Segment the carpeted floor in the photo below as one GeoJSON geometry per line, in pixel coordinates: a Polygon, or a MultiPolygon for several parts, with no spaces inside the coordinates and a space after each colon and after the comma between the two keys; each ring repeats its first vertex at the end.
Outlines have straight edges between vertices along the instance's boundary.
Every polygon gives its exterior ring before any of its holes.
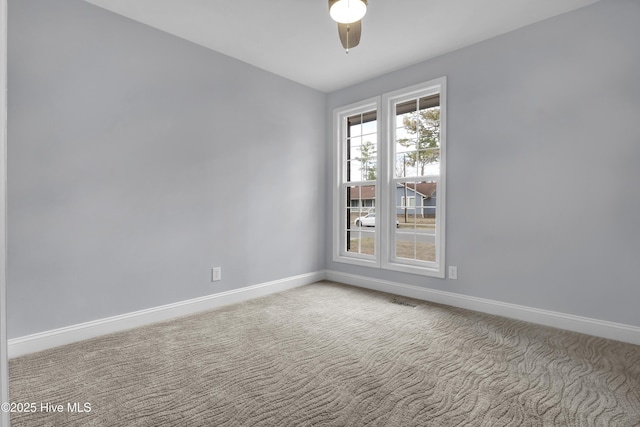
{"type": "Polygon", "coordinates": [[[327,282],[323,282],[189,317],[86,341],[10,360],[10,389],[12,402],[36,403],[35,413],[11,413],[12,426],[366,426],[515,426],[640,426],[640,347],[603,339],[327,282]]]}

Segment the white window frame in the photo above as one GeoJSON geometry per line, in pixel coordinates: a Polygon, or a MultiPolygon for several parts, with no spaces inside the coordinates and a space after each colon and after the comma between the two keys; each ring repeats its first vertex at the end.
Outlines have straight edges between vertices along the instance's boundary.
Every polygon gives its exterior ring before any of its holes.
{"type": "MultiPolygon", "coordinates": [[[[445,278],[446,184],[446,113],[447,109],[446,90],[446,76],[413,86],[388,93],[340,108],[334,109],[334,163],[336,170],[334,175],[333,244],[333,260],[337,262],[373,267],[440,278],[445,278]],[[434,262],[408,259],[395,256],[396,221],[396,185],[398,181],[394,174],[395,140],[395,105],[414,98],[421,98],[438,93],[440,98],[440,171],[436,178],[438,199],[435,210],[436,218],[435,236],[436,258],[434,262]],[[377,110],[377,162],[376,199],[375,256],[365,256],[355,253],[347,252],[345,248],[346,236],[346,219],[344,214],[346,195],[345,189],[346,119],[356,114],[373,110],[377,110]]],[[[401,179],[410,182],[410,177],[401,179]]]]}
{"type": "MultiPolygon", "coordinates": [[[[358,114],[376,110],[377,114],[376,124],[378,151],[378,156],[377,160],[379,165],[379,151],[381,128],[380,117],[380,96],[369,99],[334,110],[334,140],[333,147],[336,170],[334,175],[333,202],[333,232],[334,244],[333,257],[334,261],[370,267],[380,267],[380,229],[379,225],[381,221],[380,213],[376,212],[375,243],[375,255],[369,255],[347,252],[344,244],[346,240],[346,220],[345,213],[346,189],[347,185],[346,178],[346,122],[348,117],[358,114]]],[[[375,197],[376,201],[380,198],[379,178],[374,182],[370,182],[376,186],[375,197]]],[[[364,209],[361,205],[359,209],[364,209]]]]}
{"type": "Polygon", "coordinates": [[[382,174],[385,181],[379,185],[386,195],[389,202],[385,204],[389,217],[395,217],[396,213],[395,199],[396,185],[397,181],[394,177],[394,163],[388,159],[395,158],[395,105],[404,101],[436,94],[440,95],[440,172],[437,178],[437,187],[438,197],[435,211],[436,217],[435,237],[436,255],[435,262],[421,261],[395,257],[395,233],[393,228],[387,230],[382,248],[381,267],[386,269],[441,278],[445,278],[445,270],[446,188],[446,76],[382,95],[382,109],[381,120],[384,124],[382,142],[378,144],[384,148],[384,161],[386,173],[382,174]]]}

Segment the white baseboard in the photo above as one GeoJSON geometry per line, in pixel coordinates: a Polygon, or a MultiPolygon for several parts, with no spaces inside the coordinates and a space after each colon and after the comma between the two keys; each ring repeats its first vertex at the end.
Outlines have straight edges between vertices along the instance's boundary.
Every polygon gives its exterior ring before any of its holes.
{"type": "Polygon", "coordinates": [[[103,335],[180,317],[302,286],[326,279],[336,282],[389,293],[453,306],[558,328],[640,345],[640,327],[605,321],[545,310],[415,286],[334,271],[318,271],[188,300],[48,331],[8,340],[8,357],[12,358],[39,351],[103,335]]]}
{"type": "Polygon", "coordinates": [[[538,324],[620,341],[640,345],[640,327],[599,320],[502,302],[420,287],[334,271],[326,271],[327,280],[408,297],[434,302],[534,323],[538,324]]]}
{"type": "Polygon", "coordinates": [[[325,279],[325,270],[291,277],[206,296],[152,308],[48,331],[8,340],[8,357],[12,358],[39,351],[75,342],[158,322],[168,320],[259,297],[313,283],[325,279]]]}

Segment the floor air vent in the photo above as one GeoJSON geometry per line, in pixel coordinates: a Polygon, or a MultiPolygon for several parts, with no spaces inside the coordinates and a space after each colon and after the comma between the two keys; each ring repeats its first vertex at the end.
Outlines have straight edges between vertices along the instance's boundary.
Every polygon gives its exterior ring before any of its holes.
{"type": "Polygon", "coordinates": [[[394,304],[415,308],[417,306],[414,304],[412,304],[406,301],[404,301],[400,299],[395,298],[390,301],[390,302],[394,304]]]}

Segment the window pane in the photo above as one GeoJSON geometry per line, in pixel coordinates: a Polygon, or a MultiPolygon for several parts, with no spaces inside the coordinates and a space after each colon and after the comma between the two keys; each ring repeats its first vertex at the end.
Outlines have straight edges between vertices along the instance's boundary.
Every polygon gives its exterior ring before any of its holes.
{"type": "Polygon", "coordinates": [[[361,206],[361,191],[360,187],[347,187],[347,207],[350,208],[357,208],[361,206]]]}
{"type": "Polygon", "coordinates": [[[437,182],[423,180],[419,181],[397,182],[396,187],[396,206],[397,224],[395,238],[396,244],[395,248],[396,257],[417,260],[435,262],[435,243],[437,192],[437,182]]]}
{"type": "Polygon", "coordinates": [[[374,233],[360,232],[361,231],[355,232],[351,231],[350,242],[347,251],[351,253],[369,255],[375,255],[375,237],[374,233]]]}
{"type": "Polygon", "coordinates": [[[375,255],[375,243],[376,221],[374,208],[375,204],[375,194],[376,190],[375,185],[358,185],[347,187],[347,194],[348,200],[346,212],[347,224],[345,244],[347,252],[369,255],[375,255]]]}
{"type": "MultiPolygon", "coordinates": [[[[396,140],[398,143],[397,148],[408,145],[410,144],[406,144],[406,140],[415,140],[415,136],[409,133],[407,129],[404,127],[400,127],[396,129],[395,134],[396,140]]],[[[415,149],[415,141],[414,143],[414,148],[412,149],[415,149]]]]}
{"type": "Polygon", "coordinates": [[[416,242],[416,260],[435,262],[436,260],[436,249],[435,243],[421,242],[416,242]]]}
{"type": "Polygon", "coordinates": [[[347,148],[347,160],[352,159],[358,158],[361,156],[361,152],[362,138],[360,137],[353,137],[348,139],[347,148]]]}
{"type": "Polygon", "coordinates": [[[347,179],[348,182],[366,181],[372,181],[376,179],[376,173],[377,165],[375,160],[370,158],[369,159],[363,158],[364,162],[362,162],[359,160],[354,160],[347,163],[348,170],[347,179]]]}
{"type": "MultiPolygon", "coordinates": [[[[410,132],[414,131],[418,141],[418,150],[420,150],[418,158],[418,163],[421,169],[433,169],[433,165],[438,165],[437,169],[439,172],[440,152],[440,116],[439,97],[421,98],[420,103],[421,108],[417,116],[417,121],[415,125],[411,127],[410,132]]],[[[429,172],[419,173],[423,176],[429,172]]]]}
{"type": "Polygon", "coordinates": [[[416,159],[419,159],[419,155],[417,151],[406,151],[408,152],[397,153],[395,165],[396,177],[415,177],[421,175],[422,169],[417,169],[420,165],[416,159]]]}
{"type": "Polygon", "coordinates": [[[377,133],[377,120],[373,120],[371,121],[367,121],[362,124],[362,134],[364,135],[368,135],[377,133]]]}
{"type": "Polygon", "coordinates": [[[362,133],[362,127],[357,117],[354,121],[352,117],[348,119],[349,124],[348,129],[348,135],[352,137],[360,136],[362,133]],[[352,124],[355,120],[356,124],[352,124]]]}
{"type": "Polygon", "coordinates": [[[396,104],[396,127],[394,149],[395,147],[395,167],[396,177],[406,177],[439,174],[440,150],[440,96],[436,94],[396,104]]]}
{"type": "Polygon", "coordinates": [[[375,144],[367,139],[360,148],[360,156],[359,160],[361,161],[361,175],[360,181],[374,180],[376,179],[377,161],[377,148],[375,144]]]}
{"type": "Polygon", "coordinates": [[[353,160],[347,162],[347,182],[356,181],[361,181],[361,178],[363,166],[359,160],[353,160]]]}
{"type": "Polygon", "coordinates": [[[414,99],[407,101],[396,104],[396,123],[397,127],[404,126],[405,120],[411,120],[415,118],[415,113],[418,109],[417,99],[414,99]]]}
{"type": "Polygon", "coordinates": [[[416,259],[415,252],[415,244],[412,237],[403,234],[399,234],[396,238],[396,257],[400,258],[411,259],[416,259]]]}
{"type": "MultiPolygon", "coordinates": [[[[364,181],[372,181],[376,180],[377,174],[377,133],[370,133],[364,136],[351,137],[347,139],[347,182],[364,181]]],[[[376,130],[376,126],[370,127],[369,124],[374,122],[365,122],[362,126],[374,131],[376,130]]],[[[359,120],[363,117],[357,116],[354,120],[359,120]]]]}
{"type": "Polygon", "coordinates": [[[413,136],[412,136],[407,133],[405,138],[400,138],[396,140],[395,148],[396,154],[409,152],[417,150],[417,139],[413,136]]]}

